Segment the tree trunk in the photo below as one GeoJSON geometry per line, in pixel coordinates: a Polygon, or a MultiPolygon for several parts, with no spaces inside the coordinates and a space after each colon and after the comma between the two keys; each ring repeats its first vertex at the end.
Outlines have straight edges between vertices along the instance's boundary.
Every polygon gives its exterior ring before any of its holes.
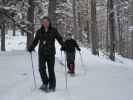
{"type": "Polygon", "coordinates": [[[21,30],[21,36],[25,36],[25,32],[21,30]]]}
{"type": "MultiPolygon", "coordinates": [[[[129,0],[129,27],[131,27],[132,26],[133,28],[133,4],[133,0],[129,0]]],[[[131,58],[133,58],[133,29],[132,27],[131,32],[131,44],[130,48],[131,46],[130,53],[131,58]]]]}
{"type": "Polygon", "coordinates": [[[115,61],[115,37],[114,24],[114,12],[112,12],[114,8],[113,1],[114,0],[108,0],[109,12],[109,23],[110,37],[110,56],[109,56],[112,61],[115,61]]]}
{"type": "Polygon", "coordinates": [[[122,54],[122,27],[120,19],[121,19],[120,10],[119,6],[117,9],[117,14],[118,18],[117,16],[118,29],[118,52],[121,56],[122,54]]]}
{"type": "Polygon", "coordinates": [[[1,51],[6,51],[5,44],[5,23],[2,23],[1,28],[1,51]]]}
{"type": "Polygon", "coordinates": [[[96,14],[96,1],[95,0],[91,0],[91,36],[92,42],[91,40],[92,44],[92,53],[95,55],[99,55],[98,46],[98,38],[97,27],[96,14]]]}
{"type": "Polygon", "coordinates": [[[77,26],[77,22],[76,11],[76,0],[73,0],[73,33],[76,39],[80,38],[78,36],[77,26]]]}
{"type": "Polygon", "coordinates": [[[49,5],[48,12],[48,16],[51,20],[52,22],[52,26],[56,28],[57,28],[57,24],[56,13],[56,0],[49,0],[49,5]]]}
{"type": "Polygon", "coordinates": [[[107,3],[107,24],[106,37],[106,51],[108,54],[109,50],[109,10],[108,1],[107,3]]]}
{"type": "Polygon", "coordinates": [[[88,44],[90,44],[90,25],[88,20],[87,22],[87,36],[88,44]]]}
{"type": "Polygon", "coordinates": [[[14,21],[13,23],[13,36],[17,35],[16,34],[16,26],[14,21]]]}
{"type": "MultiPolygon", "coordinates": [[[[2,16],[1,29],[1,51],[6,51],[5,45],[5,41],[6,29],[6,23],[5,25],[6,21],[5,16],[2,15],[1,18],[2,16]]],[[[7,0],[2,0],[3,7],[7,2],[7,0]]]]}
{"type": "Polygon", "coordinates": [[[29,3],[30,7],[28,9],[28,16],[27,14],[28,19],[27,17],[28,21],[32,24],[28,27],[28,30],[32,32],[32,34],[27,34],[27,48],[31,45],[34,37],[34,4],[33,0],[29,0],[29,3]]]}

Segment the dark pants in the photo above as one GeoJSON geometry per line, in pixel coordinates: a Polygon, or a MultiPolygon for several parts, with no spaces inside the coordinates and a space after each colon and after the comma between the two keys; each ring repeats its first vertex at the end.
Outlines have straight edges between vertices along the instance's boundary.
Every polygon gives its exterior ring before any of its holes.
{"type": "Polygon", "coordinates": [[[67,52],[66,55],[67,61],[67,65],[69,72],[70,72],[74,73],[75,71],[75,52],[67,52]]]}
{"type": "Polygon", "coordinates": [[[44,85],[49,85],[49,88],[55,88],[56,86],[56,79],[54,69],[55,59],[55,55],[48,55],[50,56],[44,55],[39,55],[39,70],[42,81],[44,85]],[[46,64],[47,62],[48,74],[47,76],[46,68],[46,64]]]}

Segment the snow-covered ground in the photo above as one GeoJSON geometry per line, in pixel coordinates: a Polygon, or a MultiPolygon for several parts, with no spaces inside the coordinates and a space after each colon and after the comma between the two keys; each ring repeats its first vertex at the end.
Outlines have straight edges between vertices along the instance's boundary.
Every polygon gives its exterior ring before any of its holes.
{"type": "Polygon", "coordinates": [[[77,51],[76,60],[76,76],[72,77],[68,75],[68,87],[66,90],[65,72],[65,68],[60,63],[61,60],[64,64],[65,62],[65,58],[63,52],[61,57],[61,55],[60,48],[58,44],[56,44],[57,49],[56,60],[55,68],[57,81],[57,88],[56,92],[52,93],[45,93],[39,90],[39,86],[40,88],[41,82],[38,70],[38,56],[36,52],[33,53],[34,67],[35,71],[35,75],[37,83],[37,88],[34,88],[34,83],[33,79],[31,62],[30,55],[29,53],[25,51],[25,43],[26,38],[19,35],[13,38],[11,37],[6,39],[7,47],[7,52],[0,52],[0,100],[133,100],[133,94],[132,96],[133,90],[133,61],[128,59],[123,58],[119,56],[117,56],[117,62],[112,62],[104,57],[100,57],[94,56],[91,53],[89,49],[83,48],[82,49],[81,56],[77,51]]]}

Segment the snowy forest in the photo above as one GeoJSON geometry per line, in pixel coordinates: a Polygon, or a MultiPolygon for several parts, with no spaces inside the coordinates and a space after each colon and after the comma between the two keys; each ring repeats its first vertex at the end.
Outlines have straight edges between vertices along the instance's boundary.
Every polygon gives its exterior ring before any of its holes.
{"type": "Polygon", "coordinates": [[[0,0],[0,100],[133,100],[133,28],[133,0],[0,0]],[[66,51],[71,45],[75,46],[72,53],[66,51]],[[64,46],[67,40],[73,40],[73,43],[69,43],[69,45],[64,46]],[[71,39],[67,38],[72,35],[71,39]],[[50,19],[52,23],[52,28],[51,26],[50,19]]]}
{"type": "Polygon", "coordinates": [[[21,34],[27,36],[27,47],[32,42],[34,34],[40,25],[40,21],[43,16],[49,16],[51,19],[53,23],[54,27],[58,28],[59,31],[64,38],[65,40],[65,35],[68,33],[73,33],[74,36],[76,40],[86,47],[91,48],[92,48],[92,53],[95,55],[99,55],[99,50],[103,52],[106,55],[112,60],[115,60],[115,53],[131,59],[133,58],[133,31],[132,33],[133,27],[133,22],[132,24],[133,15],[132,17],[133,1],[131,0],[77,0],[25,0],[1,0],[0,3],[0,10],[1,18],[0,22],[1,30],[1,51],[5,51],[6,49],[5,43],[6,39],[5,38],[8,33],[7,29],[8,30],[12,30],[12,34],[14,37],[17,30],[21,30],[21,34]]]}

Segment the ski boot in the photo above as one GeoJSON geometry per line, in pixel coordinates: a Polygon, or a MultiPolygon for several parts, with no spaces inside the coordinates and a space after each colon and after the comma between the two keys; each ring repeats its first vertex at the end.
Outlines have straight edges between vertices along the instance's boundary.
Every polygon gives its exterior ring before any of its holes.
{"type": "Polygon", "coordinates": [[[40,88],[41,90],[45,92],[49,92],[48,87],[47,85],[42,84],[40,88]]]}

